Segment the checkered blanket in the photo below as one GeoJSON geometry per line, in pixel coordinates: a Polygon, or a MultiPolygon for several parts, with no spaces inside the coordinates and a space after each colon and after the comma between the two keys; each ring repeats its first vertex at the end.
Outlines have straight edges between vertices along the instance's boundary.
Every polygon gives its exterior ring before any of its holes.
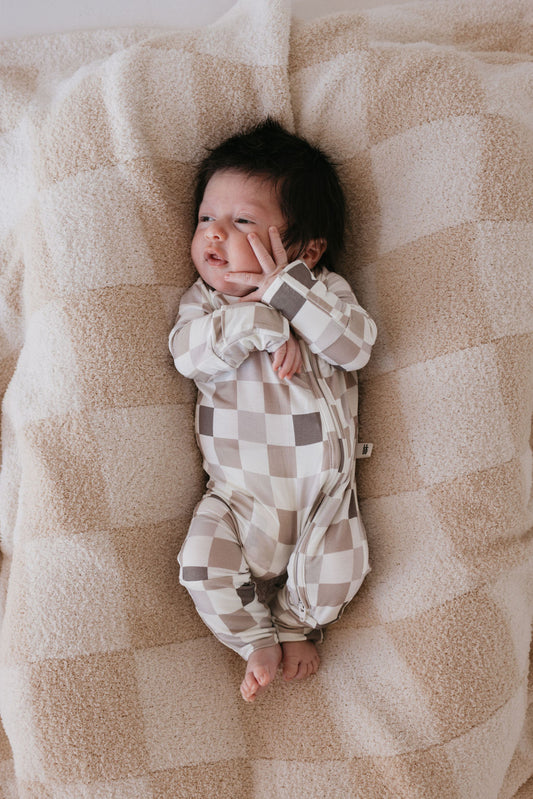
{"type": "Polygon", "coordinates": [[[329,797],[367,799],[524,799],[533,791],[533,718],[527,699],[533,599],[531,474],[533,181],[532,18],[529,0],[431,0],[296,23],[282,0],[243,0],[215,25],[192,31],[137,29],[79,32],[3,43],[0,53],[0,389],[2,394],[0,707],[5,733],[0,734],[0,790],[5,797],[81,799],[329,797]],[[380,331],[369,365],[360,371],[360,439],[374,444],[373,456],[358,465],[358,485],[373,567],[360,592],[320,645],[321,671],[303,684],[277,682],[251,707],[239,698],[243,660],[212,638],[179,583],[176,557],[205,482],[194,435],[194,385],[175,371],[166,345],[181,296],[195,278],[189,259],[194,164],[210,145],[269,114],[324,148],[337,161],[349,204],[348,248],[338,267],[380,331]]]}

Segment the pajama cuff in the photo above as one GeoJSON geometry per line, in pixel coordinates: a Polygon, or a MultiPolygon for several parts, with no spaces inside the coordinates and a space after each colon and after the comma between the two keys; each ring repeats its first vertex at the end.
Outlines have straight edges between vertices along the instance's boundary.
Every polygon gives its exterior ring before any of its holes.
{"type": "Polygon", "coordinates": [[[319,628],[313,629],[306,627],[299,630],[291,630],[282,628],[278,628],[277,632],[268,637],[249,644],[238,653],[247,661],[254,651],[269,647],[279,643],[306,641],[322,642],[323,638],[323,631],[319,628]]]}
{"type": "Polygon", "coordinates": [[[290,321],[305,302],[308,292],[316,282],[311,272],[303,261],[297,260],[288,264],[267,289],[263,295],[262,302],[277,309],[290,321]],[[292,278],[292,286],[285,278],[292,278]]]}
{"type": "Polygon", "coordinates": [[[256,641],[247,645],[242,651],[239,651],[239,654],[247,661],[252,653],[257,650],[268,647],[273,646],[281,642],[276,632],[273,632],[269,637],[263,638],[256,641]]]}
{"type": "Polygon", "coordinates": [[[299,630],[278,629],[278,635],[280,643],[303,641],[308,641],[321,642],[323,639],[323,631],[319,628],[313,629],[306,627],[299,630]]]}

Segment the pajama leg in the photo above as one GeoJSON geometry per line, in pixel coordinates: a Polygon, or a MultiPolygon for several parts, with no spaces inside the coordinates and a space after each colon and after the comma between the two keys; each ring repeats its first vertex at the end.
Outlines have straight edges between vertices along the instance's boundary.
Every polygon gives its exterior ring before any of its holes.
{"type": "Polygon", "coordinates": [[[354,597],[369,570],[366,534],[359,514],[355,490],[349,488],[341,498],[326,497],[319,511],[302,534],[289,561],[287,583],[279,592],[271,605],[272,615],[278,629],[280,641],[292,640],[293,629],[301,630],[303,624],[317,630],[337,620],[350,600],[354,597]]]}
{"type": "Polygon", "coordinates": [[[202,499],[196,509],[185,541],[178,557],[180,565],[180,582],[189,592],[202,619],[220,641],[235,651],[247,660],[252,651],[278,643],[279,639],[269,609],[257,599],[251,573],[242,552],[235,520],[228,506],[218,498],[210,495],[202,499]]]}

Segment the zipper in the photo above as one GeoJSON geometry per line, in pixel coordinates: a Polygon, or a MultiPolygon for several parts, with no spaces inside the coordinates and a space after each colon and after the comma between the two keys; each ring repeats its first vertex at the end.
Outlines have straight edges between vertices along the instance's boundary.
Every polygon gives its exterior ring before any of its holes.
{"type": "MultiPolygon", "coordinates": [[[[337,409],[335,400],[327,383],[318,370],[317,361],[311,358],[308,352],[305,352],[305,356],[308,363],[309,369],[318,388],[318,396],[320,405],[325,405],[329,419],[331,419],[339,443],[340,461],[338,468],[338,472],[343,473],[347,455],[346,448],[342,435],[342,427],[337,409]]],[[[321,412],[325,415],[324,411],[321,412]]]]}
{"type": "MultiPolygon", "coordinates": [[[[346,446],[343,440],[341,425],[334,398],[325,380],[319,373],[315,364],[304,348],[303,353],[305,367],[312,377],[316,385],[315,392],[319,402],[319,408],[322,418],[326,417],[326,411],[336,433],[339,444],[340,463],[337,468],[339,475],[343,472],[347,457],[346,446]]],[[[307,594],[305,590],[305,557],[299,557],[302,550],[314,531],[312,524],[324,502],[331,494],[321,494],[309,517],[311,528],[305,536],[298,541],[291,557],[293,560],[296,579],[294,588],[298,601],[298,615],[301,622],[305,623],[315,629],[319,626],[313,618],[309,619],[308,614],[310,606],[307,594]]]]}
{"type": "MultiPolygon", "coordinates": [[[[297,543],[291,556],[294,566],[295,577],[294,588],[298,602],[298,613],[300,621],[314,628],[317,626],[314,619],[309,620],[307,616],[310,606],[306,590],[305,573],[305,557],[299,557],[301,551],[313,533],[313,527],[311,526],[307,533],[297,543]]],[[[324,502],[325,496],[321,495],[312,511],[310,515],[310,526],[312,524],[324,502]]]]}

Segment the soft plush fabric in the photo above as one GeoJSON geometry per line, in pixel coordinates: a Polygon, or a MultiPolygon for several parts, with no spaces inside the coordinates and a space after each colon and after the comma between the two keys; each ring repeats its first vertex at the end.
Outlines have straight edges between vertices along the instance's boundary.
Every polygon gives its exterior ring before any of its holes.
{"type": "Polygon", "coordinates": [[[0,121],[2,420],[1,525],[2,545],[1,711],[6,735],[0,739],[2,796],[53,799],[271,799],[525,799],[533,794],[533,712],[528,707],[528,676],[533,598],[531,474],[533,178],[533,16],[529,0],[473,0],[412,4],[291,24],[289,6],[276,0],[243,0],[219,23],[201,30],[106,30],[5,42],[0,53],[0,121]],[[194,386],[175,371],[166,344],[181,294],[195,277],[188,256],[193,164],[211,144],[268,114],[321,145],[337,160],[349,201],[350,233],[339,268],[380,327],[370,364],[361,373],[361,440],[374,443],[373,456],[358,465],[358,485],[374,569],[347,611],[321,644],[322,669],[306,683],[286,685],[280,680],[251,707],[242,702],[238,689],[245,662],[212,638],[179,584],[176,557],[204,483],[193,431],[194,386]]]}

